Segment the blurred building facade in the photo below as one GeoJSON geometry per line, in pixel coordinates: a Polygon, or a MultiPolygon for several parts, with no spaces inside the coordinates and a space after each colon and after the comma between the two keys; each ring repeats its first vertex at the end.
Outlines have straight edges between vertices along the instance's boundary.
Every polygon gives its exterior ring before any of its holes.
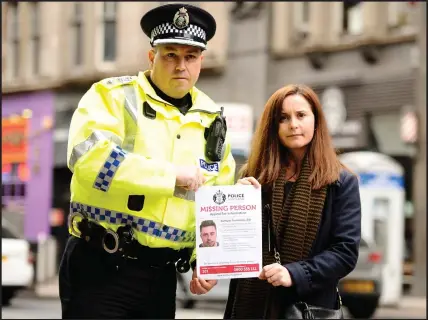
{"type": "MultiPolygon", "coordinates": [[[[404,114],[414,114],[416,103],[417,72],[420,67],[416,37],[415,15],[421,4],[416,2],[369,2],[348,1],[327,3],[313,2],[276,2],[272,3],[250,2],[194,2],[212,13],[217,21],[217,34],[209,44],[198,86],[216,101],[246,103],[253,107],[257,119],[267,99],[275,90],[288,83],[304,83],[314,88],[319,95],[327,112],[329,124],[336,146],[344,151],[357,150],[374,150],[392,156],[406,168],[406,217],[407,259],[413,261],[413,185],[418,177],[412,175],[417,142],[412,125],[402,126],[404,114]]],[[[16,114],[30,108],[35,114],[44,107],[40,120],[50,117],[55,118],[52,149],[53,163],[43,161],[44,179],[49,180],[48,170],[54,171],[53,194],[47,201],[67,212],[70,173],[66,167],[66,146],[69,122],[80,98],[93,82],[106,77],[135,74],[147,68],[147,52],[150,48],[148,40],[140,30],[139,21],[144,12],[163,2],[55,2],[12,3],[8,7],[6,35],[3,39],[6,56],[3,72],[3,115],[16,114]]],[[[32,142],[29,142],[29,159],[34,159],[32,142]]],[[[52,143],[47,132],[44,145],[52,143]]],[[[26,221],[33,221],[37,215],[33,214],[26,221]]],[[[32,201],[26,208],[33,207],[32,201]]]]}
{"type": "Polygon", "coordinates": [[[426,220],[427,216],[426,205],[427,198],[426,197],[427,184],[426,177],[426,166],[427,162],[426,153],[426,114],[427,110],[426,91],[426,51],[427,13],[426,2],[420,4],[420,8],[417,19],[419,32],[418,33],[419,58],[420,64],[417,75],[417,108],[420,125],[420,129],[418,133],[419,142],[414,171],[414,176],[419,178],[414,180],[414,192],[413,197],[415,204],[415,217],[414,221],[415,231],[415,259],[415,276],[413,288],[413,294],[421,296],[426,296],[426,272],[427,268],[426,263],[426,220]]]}

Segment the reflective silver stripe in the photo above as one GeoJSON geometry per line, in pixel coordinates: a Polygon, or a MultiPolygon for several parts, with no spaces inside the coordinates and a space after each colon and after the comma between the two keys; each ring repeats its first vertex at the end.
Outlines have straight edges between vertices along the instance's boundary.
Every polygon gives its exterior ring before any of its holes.
{"type": "Polygon", "coordinates": [[[70,215],[73,216],[78,213],[82,214],[82,211],[90,218],[99,222],[105,222],[122,225],[126,224],[131,226],[141,232],[148,234],[152,236],[161,238],[175,242],[194,242],[196,238],[196,232],[187,231],[176,228],[154,221],[144,218],[135,216],[128,214],[106,209],[79,203],[77,202],[70,202],[70,215]]]}
{"type": "Polygon", "coordinates": [[[136,91],[135,87],[131,84],[132,85],[128,85],[122,86],[125,94],[125,98],[124,107],[126,111],[124,116],[125,126],[125,139],[122,148],[127,151],[132,152],[134,148],[135,142],[135,138],[137,133],[138,105],[136,91]]]}
{"type": "Polygon", "coordinates": [[[193,191],[187,190],[183,188],[179,187],[175,187],[174,193],[173,196],[184,199],[184,200],[195,201],[195,192],[193,191]]]}
{"type": "Polygon", "coordinates": [[[94,146],[98,141],[105,140],[109,140],[115,143],[120,146],[122,144],[121,140],[118,136],[111,132],[102,130],[95,130],[87,139],[80,143],[75,146],[72,151],[69,161],[69,166],[72,172],[74,170],[74,166],[76,162],[94,146]]]}
{"type": "Polygon", "coordinates": [[[137,121],[137,102],[135,90],[133,85],[127,85],[123,87],[123,88],[125,92],[125,107],[128,112],[136,123],[137,121]]]}

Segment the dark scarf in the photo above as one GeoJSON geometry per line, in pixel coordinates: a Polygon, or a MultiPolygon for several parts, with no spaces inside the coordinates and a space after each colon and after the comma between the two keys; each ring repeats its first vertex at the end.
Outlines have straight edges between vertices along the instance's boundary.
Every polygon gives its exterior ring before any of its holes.
{"type": "Polygon", "coordinates": [[[285,172],[278,177],[274,184],[272,199],[272,214],[273,224],[281,257],[282,264],[289,263],[306,259],[309,255],[318,230],[327,191],[327,186],[317,190],[313,190],[311,184],[308,182],[311,171],[307,157],[303,163],[299,177],[290,192],[284,203],[284,185],[286,181],[285,172]]]}
{"type": "MultiPolygon", "coordinates": [[[[318,230],[327,191],[327,186],[317,190],[313,190],[308,180],[311,173],[311,169],[307,158],[305,158],[299,177],[292,187],[284,202],[284,187],[286,182],[285,169],[274,183],[271,194],[266,197],[268,201],[263,204],[271,203],[271,214],[282,265],[306,259],[309,255],[318,230]]],[[[248,279],[232,280],[236,283],[231,287],[230,298],[235,298],[232,302],[231,318],[249,318],[256,319],[265,317],[265,305],[273,303],[273,301],[267,301],[268,297],[279,289],[274,287],[265,280],[252,278],[248,279]]],[[[263,266],[276,262],[268,249],[267,238],[267,229],[268,219],[264,216],[263,223],[263,232],[264,236],[263,247],[263,266]]]]}

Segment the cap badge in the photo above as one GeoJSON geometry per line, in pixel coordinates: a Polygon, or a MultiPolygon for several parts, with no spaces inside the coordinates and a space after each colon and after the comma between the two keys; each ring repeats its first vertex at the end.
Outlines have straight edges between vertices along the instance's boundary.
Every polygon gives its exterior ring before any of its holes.
{"type": "Polygon", "coordinates": [[[186,28],[189,24],[189,16],[186,8],[182,7],[175,15],[173,21],[174,26],[180,29],[186,28]]]}

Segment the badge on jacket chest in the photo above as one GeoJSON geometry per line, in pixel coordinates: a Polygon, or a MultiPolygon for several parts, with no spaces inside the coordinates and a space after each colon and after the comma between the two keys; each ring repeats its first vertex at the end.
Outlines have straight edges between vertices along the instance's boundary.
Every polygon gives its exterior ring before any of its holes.
{"type": "Polygon", "coordinates": [[[219,172],[219,163],[217,162],[211,163],[204,161],[206,160],[200,159],[199,160],[199,164],[201,168],[209,172],[219,172]]]}

